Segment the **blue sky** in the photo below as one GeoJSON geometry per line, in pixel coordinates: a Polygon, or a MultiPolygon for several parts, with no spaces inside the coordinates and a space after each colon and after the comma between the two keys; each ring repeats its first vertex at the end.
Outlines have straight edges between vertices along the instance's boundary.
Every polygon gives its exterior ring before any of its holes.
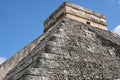
{"type": "MultiPolygon", "coordinates": [[[[65,0],[0,0],[0,62],[1,64],[4,60],[9,58],[20,50],[25,46],[36,38],[41,34],[43,33],[43,21],[56,9],[62,4],[65,0]]],[[[74,3],[92,10],[100,13],[106,16],[107,20],[108,28],[108,30],[116,32],[119,34],[120,34],[120,0],[66,0],[67,1],[74,3]]]]}

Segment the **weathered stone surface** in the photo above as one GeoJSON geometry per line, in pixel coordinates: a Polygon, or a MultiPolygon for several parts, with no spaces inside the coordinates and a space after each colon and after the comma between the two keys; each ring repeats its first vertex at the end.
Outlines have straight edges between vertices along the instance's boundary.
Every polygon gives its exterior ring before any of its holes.
{"type": "Polygon", "coordinates": [[[0,66],[0,80],[2,80],[3,76],[4,78],[6,74],[17,65],[18,65],[19,62],[30,53],[33,49],[34,48],[35,48],[37,44],[39,44],[44,37],[44,35],[41,35],[41,36],[37,38],[37,39],[32,42],[27,46],[21,50],[16,54],[9,59],[4,63],[1,65],[0,66]]]}
{"type": "MultiPolygon", "coordinates": [[[[5,74],[3,71],[3,77],[2,75],[2,71],[8,67],[7,63],[8,63],[8,61],[2,65],[0,67],[1,76],[0,80],[119,80],[120,78],[120,36],[117,35],[111,32],[98,28],[91,26],[75,20],[69,18],[63,17],[50,28],[44,33],[44,37],[40,38],[40,42],[38,41],[32,50],[25,56],[19,61],[15,61],[18,63],[12,67],[11,67],[10,71],[6,69],[5,74]],[[7,67],[4,68],[4,66],[7,66],[7,67]]],[[[33,41],[36,42],[36,41],[37,40],[33,41]]]]}
{"type": "Polygon", "coordinates": [[[58,29],[46,38],[45,46],[41,49],[39,46],[42,44],[38,44],[29,55],[24,58],[14,69],[14,70],[7,74],[7,76],[3,79],[6,80],[54,80],[102,80],[119,80],[120,78],[120,51],[119,53],[120,47],[120,37],[118,36],[114,36],[114,33],[113,33],[97,28],[72,20],[68,18],[65,19],[67,20],[63,23],[66,24],[62,27],[55,28],[58,29]],[[64,32],[64,37],[54,36],[54,34],[60,35],[62,32],[64,32]],[[117,42],[114,41],[114,37],[115,39],[117,42]],[[25,65],[25,64],[29,64],[30,65],[25,65]],[[35,54],[32,56],[30,55],[35,54]],[[105,35],[102,34],[104,33],[105,35]],[[24,67],[21,66],[23,65],[24,67]]]}

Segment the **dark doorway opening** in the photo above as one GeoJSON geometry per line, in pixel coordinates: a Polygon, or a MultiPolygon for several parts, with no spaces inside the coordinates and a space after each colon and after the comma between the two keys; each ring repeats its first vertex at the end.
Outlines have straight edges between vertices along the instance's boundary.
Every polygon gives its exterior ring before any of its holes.
{"type": "Polygon", "coordinates": [[[86,21],[86,24],[90,25],[90,22],[88,21],[86,21]]]}

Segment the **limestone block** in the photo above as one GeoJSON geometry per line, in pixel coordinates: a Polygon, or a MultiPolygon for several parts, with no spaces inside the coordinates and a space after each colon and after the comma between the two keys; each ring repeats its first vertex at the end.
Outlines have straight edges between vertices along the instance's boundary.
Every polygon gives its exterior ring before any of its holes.
{"type": "Polygon", "coordinates": [[[27,75],[20,79],[21,80],[43,80],[42,77],[43,76],[37,76],[31,75],[27,75]]]}

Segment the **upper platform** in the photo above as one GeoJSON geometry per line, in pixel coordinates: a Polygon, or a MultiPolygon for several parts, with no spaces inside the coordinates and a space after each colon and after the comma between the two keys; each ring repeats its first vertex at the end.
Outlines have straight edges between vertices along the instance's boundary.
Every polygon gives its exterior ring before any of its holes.
{"type": "Polygon", "coordinates": [[[106,17],[101,14],[95,12],[91,10],[84,8],[72,3],[66,2],[64,2],[61,6],[50,15],[44,22],[44,28],[45,26],[44,32],[45,32],[51,27],[57,23],[55,22],[57,22],[64,17],[70,18],[71,19],[76,20],[83,23],[96,27],[106,30],[107,30],[107,28],[106,17]]]}

